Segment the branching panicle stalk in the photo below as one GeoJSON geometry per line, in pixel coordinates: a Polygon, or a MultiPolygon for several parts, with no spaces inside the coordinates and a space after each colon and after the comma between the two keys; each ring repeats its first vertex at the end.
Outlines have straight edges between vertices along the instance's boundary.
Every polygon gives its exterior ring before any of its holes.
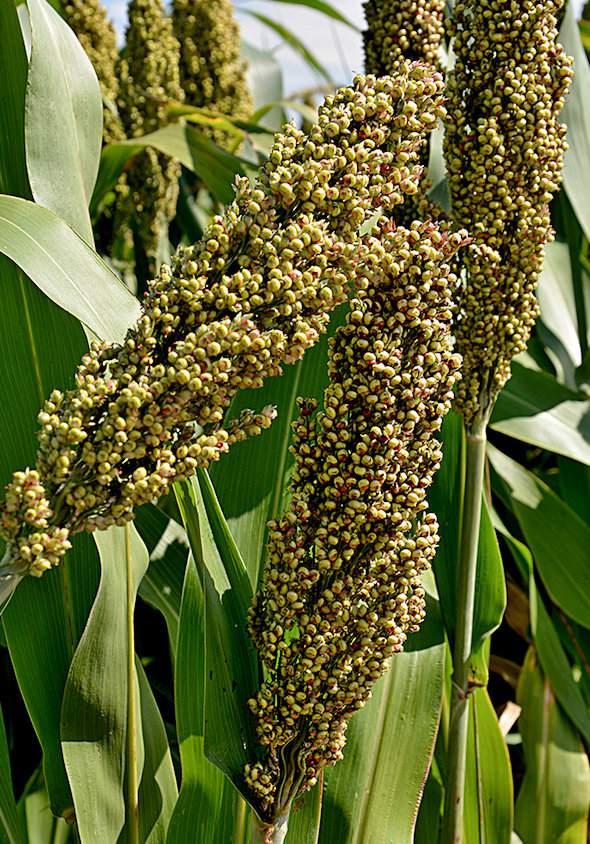
{"type": "Polygon", "coordinates": [[[298,361],[325,329],[334,306],[342,302],[359,269],[359,227],[381,207],[392,208],[414,189],[419,168],[413,165],[426,132],[432,129],[440,112],[441,78],[422,67],[413,66],[395,80],[358,77],[352,86],[327,99],[308,135],[289,124],[278,134],[258,182],[238,179],[235,200],[224,215],[214,218],[200,243],[177,252],[171,267],[163,266],[144,300],[141,317],[121,345],[94,344],[76,373],[75,387],[64,394],[55,389],[40,414],[39,449],[35,468],[14,474],[0,516],[0,534],[10,547],[1,573],[38,575],[60,562],[68,548],[70,533],[124,524],[133,518],[134,507],[163,495],[172,484],[214,461],[235,442],[270,426],[275,410],[247,411],[238,419],[224,426],[225,414],[238,389],[260,387],[266,377],[279,374],[283,363],[298,361]]]}
{"type": "Polygon", "coordinates": [[[294,798],[315,783],[321,769],[341,759],[347,721],[370,697],[372,686],[387,668],[389,658],[401,649],[408,632],[416,630],[423,617],[424,597],[420,576],[433,558],[438,540],[436,516],[428,511],[426,494],[442,457],[436,435],[451,402],[460,364],[451,336],[453,276],[448,265],[464,238],[464,233],[441,233],[434,224],[414,223],[409,231],[383,221],[375,235],[366,239],[361,250],[364,272],[357,274],[356,289],[346,321],[331,341],[323,412],[316,415],[316,402],[302,400],[300,418],[294,425],[293,451],[295,458],[289,506],[278,521],[270,522],[264,581],[250,611],[249,628],[264,668],[265,681],[250,705],[256,721],[262,757],[247,766],[245,774],[261,817],[270,824],[285,813],[294,798]]]}

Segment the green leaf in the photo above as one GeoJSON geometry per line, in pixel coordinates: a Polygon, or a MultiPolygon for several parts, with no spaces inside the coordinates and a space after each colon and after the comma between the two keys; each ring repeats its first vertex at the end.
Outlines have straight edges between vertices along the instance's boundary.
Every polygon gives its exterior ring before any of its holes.
{"type": "Polygon", "coordinates": [[[569,247],[567,243],[554,242],[547,245],[544,263],[537,292],[537,296],[541,310],[541,318],[543,322],[560,341],[569,359],[570,365],[575,368],[582,363],[582,354],[578,336],[576,307],[569,247]]]}
{"type": "Polygon", "coordinates": [[[509,844],[513,825],[513,792],[512,775],[508,751],[493,707],[486,688],[477,688],[471,693],[465,793],[465,808],[464,819],[465,841],[471,844],[509,844]]]}
{"type": "Polygon", "coordinates": [[[68,672],[74,651],[82,633],[95,595],[98,582],[98,559],[93,541],[87,535],[81,534],[74,538],[74,548],[67,556],[64,565],[47,573],[39,580],[28,577],[23,580],[3,614],[3,621],[11,659],[22,695],[43,751],[43,769],[53,812],[57,817],[71,813],[73,803],[62,754],[60,739],[61,706],[68,672]]]}
{"type": "Polygon", "coordinates": [[[490,446],[489,458],[494,470],[506,485],[511,505],[535,560],[535,564],[546,588],[553,601],[575,620],[585,627],[590,627],[590,583],[588,579],[588,550],[590,546],[590,529],[546,484],[506,455],[490,446]]]}
{"type": "Polygon", "coordinates": [[[574,60],[574,79],[562,113],[562,119],[568,128],[567,138],[568,148],[565,154],[563,177],[566,192],[586,235],[590,240],[590,173],[588,167],[590,156],[590,103],[587,96],[590,85],[590,69],[577,25],[574,3],[569,2],[561,28],[560,40],[565,50],[574,60]]]}
{"type": "MultiPolygon", "coordinates": [[[[435,479],[429,499],[439,521],[441,539],[434,565],[434,570],[440,597],[442,614],[449,639],[453,642],[457,609],[456,604],[464,463],[464,448],[461,416],[452,412],[444,419],[442,436],[443,446],[443,463],[435,479]]],[[[479,651],[483,642],[500,625],[506,602],[505,586],[502,561],[486,503],[483,496],[478,551],[476,591],[472,640],[472,653],[479,651]]]]}
{"type": "Polygon", "coordinates": [[[0,844],[23,844],[24,836],[18,815],[12,784],[10,760],[1,708],[0,710],[0,844]]]}
{"type": "Polygon", "coordinates": [[[19,801],[19,814],[26,831],[26,844],[73,844],[73,828],[62,819],[55,818],[50,812],[47,791],[42,787],[26,791],[19,801]]]}
{"type": "Polygon", "coordinates": [[[237,174],[244,175],[245,171],[242,160],[218,146],[193,127],[184,123],[172,123],[150,134],[106,146],[101,155],[100,168],[90,206],[92,215],[96,214],[99,207],[107,192],[112,189],[129,160],[149,146],[179,161],[188,169],[196,174],[210,190],[216,199],[223,203],[231,202],[234,195],[234,181],[237,174]]]}
{"type": "Polygon", "coordinates": [[[392,657],[390,670],[376,684],[372,697],[363,709],[352,718],[348,728],[343,760],[326,772],[324,798],[319,844],[366,844],[407,844],[412,841],[420,801],[430,765],[437,735],[443,688],[445,643],[437,598],[430,596],[426,620],[420,633],[409,638],[408,645],[416,649],[392,657]]]}
{"type": "Polygon", "coordinates": [[[286,844],[318,844],[319,840],[323,800],[323,778],[320,774],[320,780],[317,786],[304,794],[300,799],[296,800],[291,809],[286,840],[286,844]]]}
{"type": "MultiPolygon", "coordinates": [[[[205,753],[234,783],[238,788],[243,787],[243,767],[250,758],[255,741],[252,720],[245,704],[257,688],[257,660],[246,630],[246,612],[251,600],[251,590],[244,564],[235,557],[233,550],[222,539],[219,545],[215,544],[214,533],[207,516],[208,509],[220,506],[211,497],[211,491],[201,478],[175,485],[175,491],[193,556],[196,562],[205,599],[205,698],[204,721],[205,753]]],[[[184,622],[181,616],[180,631],[184,622]]]]}
{"type": "Polygon", "coordinates": [[[140,585],[139,594],[141,598],[162,613],[166,622],[170,643],[173,663],[175,659],[184,575],[187,561],[188,549],[185,531],[159,509],[152,505],[147,505],[139,509],[135,521],[135,525],[150,554],[149,568],[140,585]]]}
{"type": "Polygon", "coordinates": [[[196,840],[213,844],[226,844],[231,841],[242,844],[244,835],[240,838],[240,825],[245,834],[246,820],[245,805],[227,778],[206,758],[204,746],[205,619],[204,596],[194,560],[190,557],[185,573],[177,650],[177,662],[175,676],[175,694],[176,722],[182,769],[182,782],[179,798],[171,820],[168,835],[168,844],[193,844],[196,840]]]}
{"type": "Polygon", "coordinates": [[[47,209],[21,198],[0,195],[0,251],[13,260],[35,283],[48,296],[59,306],[76,317],[102,339],[121,341],[129,326],[135,322],[140,312],[139,303],[115,274],[92,248],[87,245],[68,225],[47,209]]]}
{"type": "Polygon", "coordinates": [[[563,709],[590,745],[590,717],[579,686],[573,679],[572,670],[552,621],[538,592],[533,571],[533,557],[528,547],[513,537],[497,519],[502,533],[505,538],[524,579],[529,582],[529,597],[531,632],[543,668],[563,709]]]}
{"type": "Polygon", "coordinates": [[[89,244],[94,244],[88,207],[98,169],[102,139],[102,101],[97,78],[91,64],[77,38],[57,12],[44,0],[27,0],[32,34],[32,51],[28,77],[26,104],[26,153],[28,174],[34,198],[40,204],[52,210],[89,244]]]}
{"type": "Polygon", "coordinates": [[[336,9],[324,0],[275,0],[275,2],[283,2],[295,5],[302,5],[318,11],[327,16],[335,20],[348,26],[358,32],[358,28],[336,9]]]}
{"type": "Polygon", "coordinates": [[[164,727],[144,677],[140,675],[138,688],[134,654],[128,651],[133,642],[129,631],[138,588],[148,566],[147,551],[136,531],[130,527],[112,528],[95,536],[100,555],[102,573],[98,592],[69,671],[62,709],[62,743],[65,762],[73,794],[77,825],[82,843],[117,841],[126,824],[132,823],[134,776],[139,780],[139,820],[142,843],[154,832],[154,840],[164,840],[166,822],[171,812],[174,777],[164,727]],[[147,717],[146,732],[142,733],[142,713],[147,717]]]}
{"type": "Polygon", "coordinates": [[[244,8],[243,13],[251,16],[271,29],[289,46],[314,70],[328,82],[332,82],[331,76],[327,70],[309,50],[301,40],[290,30],[278,22],[261,13],[244,8]]]}
{"type": "Polygon", "coordinates": [[[547,373],[530,369],[514,362],[512,366],[512,377],[500,394],[492,416],[491,427],[495,430],[536,446],[590,465],[590,407],[587,401],[580,400],[577,394],[557,382],[555,378],[547,373]]]}
{"type": "Polygon", "coordinates": [[[590,808],[590,767],[583,745],[568,719],[563,715],[548,681],[537,662],[535,651],[531,647],[521,671],[517,699],[522,711],[519,720],[526,765],[524,778],[517,798],[515,826],[524,844],[537,844],[542,841],[558,844],[587,844],[588,815],[590,808]]]}

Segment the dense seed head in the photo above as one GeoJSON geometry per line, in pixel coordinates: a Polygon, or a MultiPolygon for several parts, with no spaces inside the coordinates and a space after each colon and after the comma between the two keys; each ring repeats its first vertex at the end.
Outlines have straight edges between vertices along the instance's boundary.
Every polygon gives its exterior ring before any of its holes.
{"type": "Polygon", "coordinates": [[[378,233],[362,244],[364,272],[357,275],[355,292],[346,321],[329,344],[329,382],[320,414],[314,401],[301,401],[292,448],[295,460],[288,507],[279,520],[270,522],[264,580],[250,611],[249,628],[264,669],[264,683],[250,705],[255,717],[259,741],[265,747],[260,760],[247,766],[245,776],[264,818],[275,818],[298,793],[315,783],[319,770],[341,758],[347,720],[370,696],[372,686],[386,669],[390,657],[401,648],[408,632],[416,629],[425,614],[421,574],[431,561],[438,541],[436,516],[428,511],[426,495],[442,456],[436,435],[449,408],[460,365],[451,336],[452,290],[456,281],[448,265],[466,233],[442,233],[433,223],[415,223],[409,231],[383,222],[378,233]]]}
{"type": "MultiPolygon", "coordinates": [[[[247,64],[240,54],[240,33],[231,0],[172,0],[174,31],[180,43],[180,78],[188,104],[236,117],[249,117],[253,110],[252,97],[246,80],[247,64]]],[[[228,135],[218,131],[211,131],[212,139],[224,144],[228,135]]]]}
{"type": "Polygon", "coordinates": [[[224,416],[236,391],[261,386],[263,378],[280,373],[282,363],[296,361],[314,344],[361,267],[358,228],[381,207],[391,208],[415,188],[417,174],[413,165],[426,132],[431,129],[440,110],[441,78],[415,65],[396,80],[358,77],[352,86],[327,99],[308,135],[289,124],[278,134],[258,182],[238,179],[235,200],[224,215],[214,218],[200,243],[178,251],[171,267],[163,266],[144,300],[142,316],[121,345],[95,345],[84,358],[76,376],[76,387],[64,394],[55,390],[40,415],[39,451],[34,471],[16,475],[8,490],[0,531],[12,550],[12,568],[19,573],[40,574],[66,552],[68,532],[125,523],[133,517],[133,508],[166,492],[173,481],[186,477],[219,457],[232,443],[271,424],[273,409],[247,414],[226,427],[224,416]],[[32,537],[39,530],[48,537],[32,537]]]}
{"type": "Polygon", "coordinates": [[[65,19],[78,38],[93,66],[99,82],[103,101],[103,143],[110,143],[120,140],[125,136],[117,108],[119,85],[116,72],[118,54],[115,30],[100,0],[62,0],[61,5],[65,19]]]}
{"type": "Polygon", "coordinates": [[[455,4],[451,26],[457,62],[448,82],[448,112],[445,145],[453,217],[458,225],[468,227],[474,243],[463,255],[466,275],[457,330],[458,346],[464,357],[464,377],[458,389],[458,404],[469,425],[486,419],[500,389],[509,378],[511,359],[526,347],[538,310],[534,292],[544,258],[544,245],[553,238],[548,204],[559,186],[565,145],[565,127],[557,121],[572,75],[570,62],[557,42],[557,16],[562,0],[468,0],[455,4]]]}
{"type": "MultiPolygon", "coordinates": [[[[179,67],[180,46],[173,33],[171,20],[166,14],[160,0],[130,0],[128,8],[129,23],[126,34],[126,42],[119,65],[120,83],[119,107],[127,137],[138,137],[155,131],[167,122],[167,110],[170,103],[182,101],[185,95],[180,84],[179,67]]],[[[174,217],[178,195],[178,179],[180,175],[180,165],[168,156],[149,148],[136,157],[126,176],[127,191],[123,191],[122,206],[119,216],[123,220],[131,219],[152,266],[160,251],[159,246],[162,233],[167,231],[167,224],[174,217]]]]}
{"type": "MultiPolygon", "coordinates": [[[[377,75],[395,75],[406,61],[420,61],[435,67],[439,67],[439,57],[444,31],[444,14],[445,0],[367,0],[364,5],[366,28],[363,35],[366,72],[377,75]]],[[[441,215],[440,211],[429,199],[427,193],[431,186],[425,170],[415,196],[397,209],[396,221],[405,225],[416,219],[438,219],[441,215]]],[[[421,161],[426,169],[428,161],[428,150],[425,146],[421,161]]]]}
{"type": "Polygon", "coordinates": [[[420,61],[433,66],[439,66],[439,54],[444,33],[444,0],[365,0],[364,9],[367,27],[363,34],[365,57],[365,71],[377,75],[393,75],[404,61],[420,61]]]}

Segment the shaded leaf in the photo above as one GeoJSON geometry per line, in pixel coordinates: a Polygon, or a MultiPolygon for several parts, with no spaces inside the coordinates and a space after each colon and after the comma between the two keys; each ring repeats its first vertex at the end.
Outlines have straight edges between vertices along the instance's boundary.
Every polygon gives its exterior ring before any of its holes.
{"type": "Polygon", "coordinates": [[[206,758],[204,746],[205,612],[203,592],[194,560],[190,557],[185,572],[177,650],[177,662],[175,676],[175,694],[176,722],[182,769],[182,783],[179,798],[171,820],[168,835],[168,844],[191,844],[197,840],[211,844],[242,843],[236,830],[240,823],[246,828],[245,804],[238,806],[239,796],[227,778],[206,758]]]}
{"type": "Polygon", "coordinates": [[[587,575],[588,567],[588,550],[590,546],[590,529],[546,484],[506,455],[491,446],[488,454],[493,468],[506,485],[512,508],[519,522],[527,543],[530,548],[542,580],[553,601],[575,620],[584,626],[590,626],[590,582],[587,575]]]}
{"type": "Polygon", "coordinates": [[[212,528],[209,523],[204,499],[210,498],[210,491],[194,477],[191,482],[183,482],[175,485],[176,495],[205,597],[205,684],[204,729],[205,753],[238,787],[242,786],[244,765],[248,761],[255,741],[252,721],[245,703],[253,694],[257,684],[257,660],[246,630],[246,612],[251,600],[251,590],[244,566],[224,544],[216,545],[212,528]]]}
{"type": "Polygon", "coordinates": [[[535,651],[530,648],[522,670],[517,699],[522,708],[519,723],[526,763],[525,773],[517,799],[515,825],[523,844],[536,844],[540,842],[551,842],[557,844],[587,844],[587,820],[590,809],[590,767],[581,741],[557,703],[549,683],[537,662],[535,651]]]}
{"type": "Polygon", "coordinates": [[[2,713],[0,708],[0,844],[24,844],[24,834],[19,819],[12,785],[10,761],[2,713]]]}

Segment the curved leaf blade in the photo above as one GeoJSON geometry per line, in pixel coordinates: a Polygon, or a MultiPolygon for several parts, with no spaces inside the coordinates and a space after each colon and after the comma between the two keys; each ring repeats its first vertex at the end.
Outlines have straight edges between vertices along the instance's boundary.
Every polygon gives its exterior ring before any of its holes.
{"type": "Polygon", "coordinates": [[[138,318],[140,311],[139,303],[115,274],[96,253],[64,222],[48,209],[19,197],[0,195],[0,251],[13,260],[50,299],[77,318],[102,339],[119,341],[123,339],[128,328],[138,318]]]}
{"type": "Polygon", "coordinates": [[[94,243],[88,208],[98,170],[102,137],[102,101],[96,74],[77,38],[57,12],[44,0],[27,0],[32,34],[32,49],[27,86],[25,130],[27,167],[33,196],[38,203],[52,210],[72,227],[89,245],[94,243]]]}
{"type": "Polygon", "coordinates": [[[292,49],[315,71],[327,82],[332,82],[332,78],[327,70],[316,57],[294,33],[280,23],[264,14],[247,9],[242,9],[244,13],[254,18],[272,30],[292,49]]]}

